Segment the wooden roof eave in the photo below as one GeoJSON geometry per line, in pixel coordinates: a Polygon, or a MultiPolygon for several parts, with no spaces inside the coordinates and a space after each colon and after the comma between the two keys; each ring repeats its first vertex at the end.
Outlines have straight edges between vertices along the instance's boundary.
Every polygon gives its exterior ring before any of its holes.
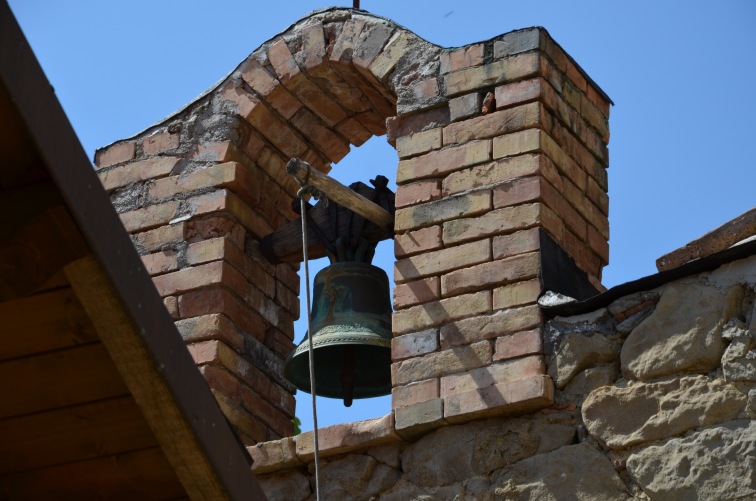
{"type": "Polygon", "coordinates": [[[91,253],[90,257],[79,258],[63,267],[66,275],[155,434],[169,461],[192,499],[266,499],[250,469],[249,457],[229,426],[203,378],[197,369],[107,196],[65,114],[6,2],[0,3],[0,85],[11,97],[17,113],[26,127],[47,170],[91,253]]]}

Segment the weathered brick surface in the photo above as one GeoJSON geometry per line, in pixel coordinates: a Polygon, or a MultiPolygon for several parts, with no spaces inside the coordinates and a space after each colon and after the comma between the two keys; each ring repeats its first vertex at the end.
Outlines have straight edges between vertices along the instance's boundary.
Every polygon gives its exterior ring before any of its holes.
{"type": "Polygon", "coordinates": [[[447,196],[477,188],[493,186],[514,179],[538,174],[548,179],[560,182],[559,175],[551,162],[544,155],[536,154],[527,154],[514,157],[505,158],[450,174],[443,182],[442,189],[442,195],[447,196]]]}
{"type": "Polygon", "coordinates": [[[98,167],[102,168],[132,160],[135,156],[135,144],[130,142],[121,142],[112,145],[104,149],[97,151],[95,162],[98,167]]]}
{"type": "Polygon", "coordinates": [[[393,294],[393,300],[394,308],[397,310],[418,304],[435,300],[440,299],[440,281],[439,277],[429,277],[429,278],[417,280],[397,285],[394,289],[393,294]]]}
{"type": "Polygon", "coordinates": [[[432,179],[430,180],[423,180],[403,185],[397,189],[395,200],[395,207],[400,208],[434,200],[440,198],[441,192],[441,181],[432,179]]]}
{"type": "Polygon", "coordinates": [[[252,460],[252,471],[256,474],[263,474],[284,469],[303,464],[296,456],[296,447],[293,437],[289,437],[278,440],[263,442],[247,448],[252,460]]]}
{"type": "Polygon", "coordinates": [[[484,44],[476,44],[468,46],[450,50],[441,53],[439,57],[441,75],[451,72],[482,64],[484,60],[484,53],[485,49],[484,44]]]}
{"type": "Polygon", "coordinates": [[[409,207],[398,209],[395,214],[395,230],[400,231],[412,230],[436,224],[456,218],[474,216],[488,211],[491,207],[491,192],[486,189],[477,191],[409,207]]]}
{"type": "Polygon", "coordinates": [[[158,157],[129,163],[122,166],[102,170],[98,171],[98,175],[106,191],[110,192],[118,188],[132,184],[141,181],[165,176],[170,174],[179,162],[179,158],[173,157],[158,157]]]}
{"type": "Polygon", "coordinates": [[[463,371],[468,371],[476,368],[490,365],[492,360],[492,349],[490,341],[481,341],[470,345],[452,348],[418,357],[405,360],[392,364],[392,380],[395,385],[400,385],[431,378],[436,378],[463,371]]]}
{"type": "Polygon", "coordinates": [[[415,403],[395,409],[395,417],[396,421],[395,428],[397,433],[406,440],[413,440],[422,435],[447,423],[444,418],[444,401],[440,398],[434,399],[415,403]]]}
{"type": "Polygon", "coordinates": [[[491,310],[491,296],[488,290],[471,294],[463,295],[424,304],[395,312],[392,317],[392,329],[395,335],[399,335],[436,326],[446,322],[481,314],[491,310]]]}
{"type": "Polygon", "coordinates": [[[450,124],[443,129],[443,145],[464,143],[469,141],[494,137],[524,129],[540,127],[546,122],[547,112],[541,103],[533,102],[467,120],[450,124]]]}
{"type": "Polygon", "coordinates": [[[146,155],[154,155],[178,148],[180,139],[180,135],[178,133],[164,132],[159,132],[145,138],[142,142],[142,149],[146,155]]]}
{"type": "Polygon", "coordinates": [[[174,197],[179,194],[184,195],[200,190],[216,187],[229,189],[236,193],[252,206],[260,203],[260,193],[261,187],[259,181],[249,169],[239,162],[229,162],[227,163],[217,164],[208,168],[195,171],[185,175],[172,176],[154,181],[148,188],[148,193],[151,198],[161,200],[174,197]]]}
{"type": "Polygon", "coordinates": [[[533,329],[513,333],[496,338],[493,359],[495,361],[512,359],[533,354],[540,354],[542,351],[542,342],[541,327],[533,329]]]}
{"type": "Polygon", "coordinates": [[[432,400],[439,397],[439,379],[434,378],[432,379],[409,383],[405,385],[395,386],[392,390],[392,408],[396,410],[402,407],[406,407],[417,403],[432,400]]]}
{"type": "Polygon", "coordinates": [[[393,338],[391,347],[392,353],[392,360],[395,361],[418,356],[433,352],[437,350],[439,346],[437,329],[430,329],[422,331],[398,336],[393,338]]]}
{"type": "Polygon", "coordinates": [[[144,231],[166,224],[173,219],[176,215],[178,207],[178,203],[174,201],[167,202],[130,211],[119,214],[121,221],[128,232],[144,231]]]}
{"type": "Polygon", "coordinates": [[[244,344],[244,337],[239,330],[229,318],[222,314],[209,314],[190,318],[182,319],[176,322],[176,326],[185,342],[188,343],[194,343],[211,340],[219,340],[239,351],[243,350],[244,344]]]}
{"type": "Polygon", "coordinates": [[[540,249],[540,237],[538,228],[532,228],[525,230],[519,231],[506,235],[494,237],[492,241],[492,255],[493,259],[500,259],[519,254],[536,251],[540,249]]]}
{"type": "Polygon", "coordinates": [[[541,222],[542,206],[538,202],[493,210],[480,216],[453,220],[443,224],[443,240],[445,244],[450,244],[479,239],[536,226],[541,222]]]}
{"type": "Polygon", "coordinates": [[[413,231],[409,231],[395,235],[394,241],[395,257],[400,258],[427,251],[435,250],[441,248],[442,244],[441,233],[442,235],[441,225],[436,225],[413,231]]]}
{"type": "Polygon", "coordinates": [[[513,283],[498,288],[493,291],[493,309],[501,309],[535,303],[542,292],[542,288],[540,280],[536,278],[530,280],[513,283]]]}
{"type": "Polygon", "coordinates": [[[407,160],[400,161],[397,173],[398,193],[402,190],[401,185],[421,178],[434,177],[440,177],[457,170],[491,160],[491,143],[489,139],[484,141],[477,141],[433,152],[407,160]]]}
{"type": "Polygon", "coordinates": [[[553,404],[554,398],[553,394],[554,390],[552,380],[547,376],[538,375],[528,378],[496,384],[483,388],[450,396],[444,400],[444,418],[451,423],[462,422],[470,420],[499,415],[509,415],[528,412],[547,407],[553,404]]]}
{"type": "Polygon", "coordinates": [[[450,323],[441,327],[439,332],[441,348],[445,349],[452,346],[467,344],[485,339],[496,338],[508,334],[532,328],[540,324],[542,320],[542,315],[538,306],[532,305],[519,308],[514,308],[497,311],[491,314],[482,315],[450,323]]]}
{"type": "Polygon", "coordinates": [[[454,122],[475,116],[480,113],[482,101],[482,96],[476,92],[450,99],[448,104],[450,116],[450,120],[454,122]]]}
{"type": "Polygon", "coordinates": [[[395,263],[394,278],[398,285],[409,281],[428,276],[441,274],[456,269],[490,260],[490,243],[486,239],[432,252],[427,252],[399,260],[395,263]]]}
{"type": "Polygon", "coordinates": [[[400,158],[408,158],[423,153],[440,148],[442,144],[442,132],[441,128],[436,128],[416,133],[412,135],[399,137],[396,142],[396,149],[400,158]]]}
{"type": "Polygon", "coordinates": [[[369,66],[370,71],[378,81],[384,81],[389,74],[407,51],[411,42],[411,35],[403,31],[399,31],[393,35],[379,55],[373,61],[369,66]]]}
{"type": "MultiPolygon", "coordinates": [[[[385,444],[399,441],[399,437],[396,433],[393,413],[385,416],[368,420],[342,424],[325,427],[319,430],[318,443],[321,456],[325,457],[347,453],[354,450],[379,446],[385,444]]],[[[294,438],[297,456],[304,461],[311,461],[314,457],[314,433],[310,431],[298,435],[294,438]]]]}
{"type": "Polygon", "coordinates": [[[540,253],[534,252],[479,264],[468,268],[459,269],[446,274],[441,279],[441,289],[442,297],[449,297],[490,287],[525,280],[539,276],[540,272],[540,253]]]}
{"type": "Polygon", "coordinates": [[[462,373],[441,377],[440,382],[440,394],[442,398],[446,398],[470,391],[482,389],[495,384],[537,376],[545,373],[545,368],[542,356],[536,355],[517,359],[498,362],[462,373]]]}
{"type": "Polygon", "coordinates": [[[132,240],[140,253],[153,252],[161,249],[169,245],[181,242],[184,238],[186,225],[184,221],[177,223],[138,233],[132,236],[132,240]]]}
{"type": "Polygon", "coordinates": [[[178,266],[176,251],[168,250],[142,256],[142,262],[144,263],[146,271],[151,275],[156,275],[176,270],[178,266]]]}
{"type": "Polygon", "coordinates": [[[523,54],[488,64],[451,72],[444,77],[445,87],[449,96],[455,95],[484,87],[521,79],[537,74],[540,67],[540,58],[538,54],[523,54]]]}
{"type": "Polygon", "coordinates": [[[517,30],[506,34],[494,42],[494,59],[499,59],[531,50],[544,48],[546,43],[547,35],[541,28],[526,28],[528,29],[517,30]]]}

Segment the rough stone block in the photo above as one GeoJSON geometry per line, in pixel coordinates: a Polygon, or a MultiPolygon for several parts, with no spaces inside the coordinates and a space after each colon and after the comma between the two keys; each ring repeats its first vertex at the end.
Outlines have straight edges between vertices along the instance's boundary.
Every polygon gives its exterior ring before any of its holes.
{"type": "Polygon", "coordinates": [[[426,276],[435,275],[463,267],[483,262],[490,259],[490,243],[486,240],[480,240],[458,246],[427,252],[396,261],[394,271],[395,281],[399,284],[426,276]]]}
{"type": "MultiPolygon", "coordinates": [[[[321,457],[325,457],[343,454],[356,450],[369,448],[399,441],[400,437],[394,430],[395,425],[393,413],[379,418],[324,427],[319,430],[319,447],[321,457]]],[[[310,431],[301,434],[294,437],[297,457],[304,462],[311,462],[314,458],[314,432],[310,431]]]]}
{"type": "Polygon", "coordinates": [[[453,395],[445,399],[444,418],[451,423],[463,422],[484,417],[523,414],[552,405],[554,400],[554,389],[551,380],[548,376],[539,375],[524,379],[491,385],[481,390],[475,390],[453,395]]]}

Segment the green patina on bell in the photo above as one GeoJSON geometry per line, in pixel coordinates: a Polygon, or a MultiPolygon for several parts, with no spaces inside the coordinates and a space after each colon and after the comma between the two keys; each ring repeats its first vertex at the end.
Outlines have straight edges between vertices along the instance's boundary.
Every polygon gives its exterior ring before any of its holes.
{"type": "MultiPolygon", "coordinates": [[[[334,263],[320,271],[315,277],[313,286],[312,327],[313,353],[315,364],[316,395],[343,399],[346,406],[350,406],[353,398],[367,398],[389,394],[391,390],[391,309],[388,277],[383,270],[365,262],[347,261],[334,263]]],[[[285,377],[300,390],[310,393],[308,335],[287,358],[284,369],[285,377]]]]}

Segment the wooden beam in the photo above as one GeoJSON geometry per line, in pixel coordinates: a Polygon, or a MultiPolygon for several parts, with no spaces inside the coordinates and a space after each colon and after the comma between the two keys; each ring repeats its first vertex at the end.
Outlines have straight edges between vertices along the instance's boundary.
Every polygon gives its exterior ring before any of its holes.
{"type": "Polygon", "coordinates": [[[388,232],[393,232],[394,220],[393,216],[384,209],[335,180],[311,167],[306,161],[295,158],[289,161],[287,165],[287,172],[296,178],[299,182],[311,185],[324,193],[331,200],[362,216],[388,232]]]}
{"type": "Polygon", "coordinates": [[[168,459],[190,497],[196,500],[220,500],[229,499],[185,417],[181,412],[163,375],[163,367],[157,367],[145,346],[142,335],[136,330],[124,311],[112,286],[92,256],[72,263],[65,268],[66,275],[125,382],[143,413],[168,459]]]}
{"type": "MultiPolygon", "coordinates": [[[[353,235],[357,227],[361,227],[360,236],[375,246],[379,242],[393,237],[393,232],[389,232],[372,224],[361,225],[357,219],[365,221],[360,215],[354,218],[348,217],[349,210],[341,207],[337,218],[337,226],[333,229],[330,208],[324,202],[318,202],[315,206],[310,208],[307,215],[313,225],[321,229],[327,238],[331,241],[335,240],[338,235],[353,235]]],[[[301,218],[297,218],[261,239],[261,250],[267,259],[273,263],[287,262],[292,263],[298,263],[303,261],[301,218]]],[[[328,254],[326,247],[312,227],[308,225],[308,258],[315,259],[324,257],[328,254]]],[[[366,199],[372,198],[376,190],[362,183],[354,183],[350,189],[366,199]]],[[[387,189],[388,206],[393,207],[393,194],[387,189]]]]}
{"type": "Polygon", "coordinates": [[[657,259],[656,263],[658,271],[664,271],[672,269],[691,261],[705,257],[726,249],[738,242],[752,236],[756,235],[756,206],[745,213],[733,219],[716,229],[689,243],[684,246],[657,259]]]}

